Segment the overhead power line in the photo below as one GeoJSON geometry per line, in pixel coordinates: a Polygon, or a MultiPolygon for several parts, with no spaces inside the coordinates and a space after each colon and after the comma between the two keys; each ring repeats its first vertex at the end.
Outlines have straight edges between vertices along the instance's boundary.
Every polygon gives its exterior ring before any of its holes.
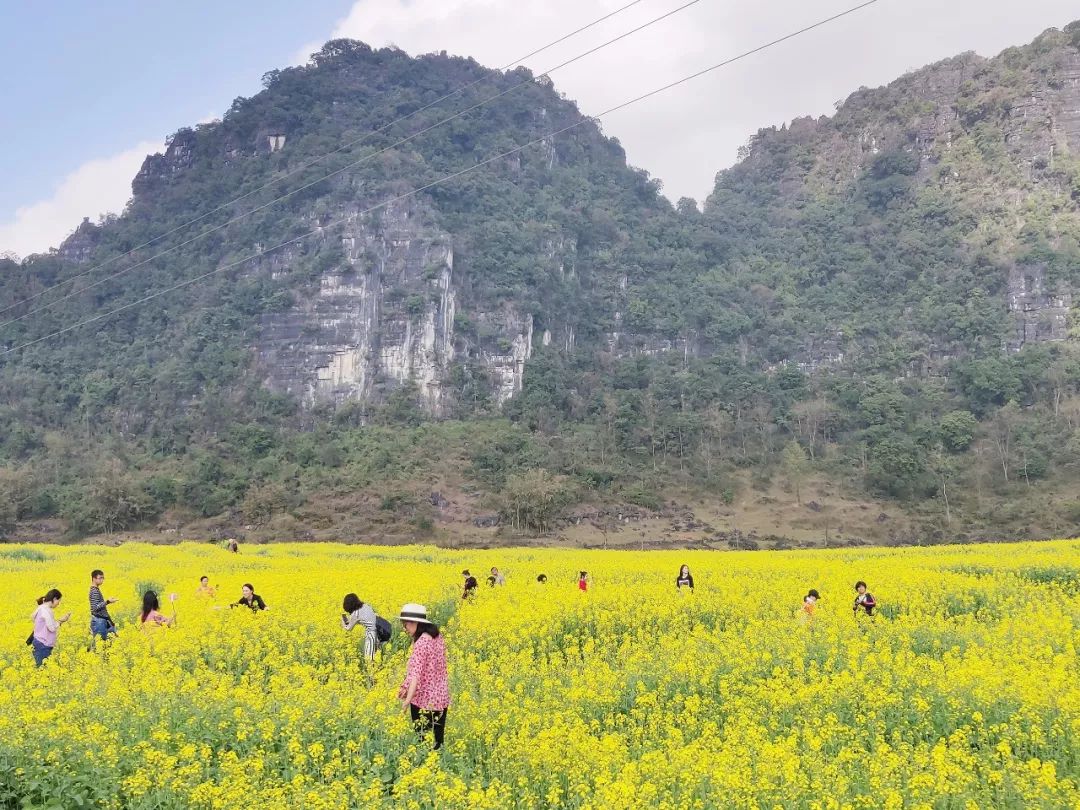
{"type": "Polygon", "coordinates": [[[486,159],[478,163],[396,196],[351,215],[341,218],[280,243],[266,250],[260,251],[129,303],[5,350],[0,355],[5,356],[102,320],[241,265],[356,218],[363,216],[440,185],[574,129],[589,121],[594,121],[701,77],[712,72],[761,52],[878,3],[881,0],[867,0],[857,5],[755,47],[609,108],[590,118],[583,118],[572,124],[545,134],[526,143],[486,159]]]}
{"type": "MultiPolygon", "coordinates": [[[[271,179],[267,183],[226,202],[155,237],[82,272],[51,285],[19,301],[0,309],[0,315],[37,299],[55,289],[89,275],[193,225],[216,213],[265,190],[296,174],[320,163],[331,156],[348,151],[397,125],[405,122],[425,111],[459,95],[490,78],[484,75],[382,126],[271,179]]],[[[639,4],[645,0],[634,0],[496,69],[502,71],[520,65],[526,60],[543,52],[639,4]]],[[[161,253],[129,268],[133,269],[165,254],[161,253]]],[[[26,314],[0,324],[0,328],[22,319],[26,314]]],[[[50,303],[49,307],[71,296],[66,296],[50,303]]],[[[236,220],[231,220],[219,227],[223,227],[236,220]]],[[[279,201],[281,196],[266,205],[279,201]]]]}

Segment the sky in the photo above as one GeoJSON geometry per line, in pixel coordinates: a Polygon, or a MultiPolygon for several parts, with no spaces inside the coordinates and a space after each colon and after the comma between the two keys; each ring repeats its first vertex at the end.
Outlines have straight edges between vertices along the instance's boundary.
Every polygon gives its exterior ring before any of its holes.
{"type": "MultiPolygon", "coordinates": [[[[521,56],[623,5],[631,0],[306,0],[239,0],[169,4],[116,0],[105,3],[39,4],[0,0],[0,16],[9,34],[0,51],[0,250],[23,256],[56,246],[85,218],[122,210],[130,196],[130,182],[146,154],[161,150],[165,137],[179,128],[218,117],[236,97],[258,93],[263,72],[302,62],[328,38],[351,37],[378,46],[393,44],[414,54],[445,50],[497,67],[516,63],[521,56]]],[[[672,201],[687,195],[700,201],[710,192],[716,172],[735,163],[738,149],[758,129],[806,115],[831,114],[836,103],[861,86],[877,86],[928,63],[969,50],[988,56],[1080,17],[1076,0],[880,0],[871,7],[603,119],[603,131],[620,139],[631,163],[659,178],[672,201]]],[[[698,0],[695,4],[575,64],[550,73],[556,87],[590,115],[857,4],[855,0],[698,0]]],[[[691,0],[640,0],[633,7],[524,63],[538,74],[691,0]]]]}

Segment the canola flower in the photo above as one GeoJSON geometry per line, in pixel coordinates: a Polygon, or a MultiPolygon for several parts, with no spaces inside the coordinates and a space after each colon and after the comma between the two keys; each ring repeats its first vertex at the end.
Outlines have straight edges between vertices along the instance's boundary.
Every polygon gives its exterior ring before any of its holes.
{"type": "Polygon", "coordinates": [[[715,808],[1080,808],[1080,542],[771,553],[615,552],[529,549],[472,551],[307,544],[247,547],[237,556],[210,545],[94,547],[3,546],[0,562],[0,806],[135,808],[715,808]],[[425,602],[446,633],[453,695],[445,748],[436,754],[418,740],[394,699],[409,649],[400,628],[373,668],[364,665],[361,639],[339,630],[341,597],[352,590],[390,619],[406,601],[425,602]],[[74,614],[46,665],[37,671],[25,642],[33,599],[55,585],[74,614]],[[121,635],[89,652],[87,593],[92,568],[103,568],[121,635]],[[136,628],[140,590],[178,593],[176,626],[145,634],[136,628]],[[460,570],[498,565],[508,583],[460,601],[460,570]],[[874,618],[852,615],[853,582],[866,579],[879,604],[874,618]],[[215,609],[238,599],[243,582],[253,582],[269,610],[215,609]],[[809,586],[823,595],[810,624],[796,617],[809,586]],[[695,575],[695,592],[676,591],[673,578],[684,561],[695,575]],[[219,588],[215,598],[194,596],[203,573],[219,588]],[[590,590],[577,591],[578,571],[590,571],[590,590]]]}

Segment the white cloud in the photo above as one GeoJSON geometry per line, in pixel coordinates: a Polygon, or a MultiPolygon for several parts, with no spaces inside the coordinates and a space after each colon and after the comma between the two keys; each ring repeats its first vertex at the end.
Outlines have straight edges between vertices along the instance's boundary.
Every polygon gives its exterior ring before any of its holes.
{"type": "MultiPolygon", "coordinates": [[[[876,5],[604,119],[605,132],[620,138],[632,163],[663,179],[669,197],[691,196],[701,200],[711,189],[715,172],[733,163],[739,146],[760,127],[783,123],[797,116],[830,114],[833,104],[859,87],[885,84],[910,69],[972,49],[987,56],[1029,40],[1046,28],[1063,26],[1079,15],[1074,0],[1030,0],[1019,5],[1011,0],[884,0],[876,5]]],[[[576,100],[585,114],[595,114],[627,99],[854,5],[856,0],[773,0],[763,3],[704,0],[682,12],[552,75],[557,88],[576,100]]],[[[328,37],[350,37],[377,46],[394,44],[413,54],[441,51],[472,56],[485,65],[500,66],[626,3],[622,0],[358,0],[328,37]]],[[[682,4],[685,0],[648,0],[526,63],[538,73],[682,4]]],[[[296,61],[303,61],[315,47],[310,45],[296,61]]]]}
{"type": "Polygon", "coordinates": [[[62,179],[51,196],[18,208],[10,220],[0,223],[0,251],[9,251],[22,256],[46,251],[63,241],[86,216],[95,219],[101,214],[120,211],[131,196],[131,182],[146,155],[163,149],[158,141],[144,141],[131,148],[111,156],[87,161],[62,179]]]}
{"type": "MultiPolygon", "coordinates": [[[[1004,0],[883,0],[879,4],[604,119],[604,131],[619,138],[633,163],[663,180],[668,197],[690,196],[700,200],[710,192],[715,172],[734,162],[738,148],[760,127],[779,124],[801,115],[821,115],[860,86],[882,85],[915,67],[968,50],[991,55],[1079,16],[1074,0],[1030,0],[1022,4],[1004,0]]],[[[584,114],[594,114],[639,94],[844,9],[856,0],[774,0],[764,3],[704,0],[684,11],[551,75],[558,89],[577,101],[584,114]]],[[[496,68],[624,4],[629,0],[358,0],[327,38],[350,37],[378,46],[394,44],[414,54],[446,50],[496,68]]],[[[161,144],[148,140],[118,154],[86,162],[62,180],[51,196],[17,209],[11,219],[0,223],[0,250],[24,255],[58,245],[83,218],[122,209],[130,195],[130,182],[146,154],[160,150],[161,144]]],[[[526,62],[537,74],[682,4],[686,0],[645,0],[638,5],[526,62]]],[[[302,63],[319,45],[311,44],[295,56],[302,63]]]]}

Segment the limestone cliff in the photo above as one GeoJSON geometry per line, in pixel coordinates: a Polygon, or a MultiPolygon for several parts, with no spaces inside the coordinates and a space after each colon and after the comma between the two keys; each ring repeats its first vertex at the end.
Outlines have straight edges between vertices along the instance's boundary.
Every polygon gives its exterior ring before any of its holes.
{"type": "Polygon", "coordinates": [[[880,330],[852,330],[849,313],[869,305],[882,311],[883,325],[898,309],[903,317],[888,324],[890,336],[905,336],[913,355],[909,372],[943,373],[945,363],[972,350],[972,330],[953,328],[958,320],[931,316],[931,309],[970,308],[989,300],[1008,321],[992,344],[1015,352],[1028,343],[1067,340],[1080,259],[1075,246],[1080,218],[1080,23],[1049,30],[1032,42],[989,59],[968,53],[912,72],[883,88],[857,90],[830,117],[796,119],[788,126],[760,130],[745,147],[740,164],[720,174],[706,213],[720,230],[736,227],[767,235],[769,246],[787,242],[776,256],[799,267],[814,296],[821,285],[844,290],[836,310],[819,309],[823,324],[802,338],[789,359],[809,370],[863,357],[881,338],[880,330]],[[736,222],[729,210],[752,198],[751,220],[736,222]],[[942,284],[955,288],[943,295],[942,284]]]}

